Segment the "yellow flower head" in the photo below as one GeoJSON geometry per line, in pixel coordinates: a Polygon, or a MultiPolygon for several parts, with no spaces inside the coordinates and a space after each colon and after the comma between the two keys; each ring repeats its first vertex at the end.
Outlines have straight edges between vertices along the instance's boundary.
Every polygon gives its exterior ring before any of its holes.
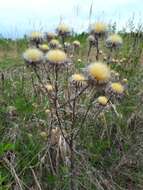
{"type": "Polygon", "coordinates": [[[31,40],[32,39],[36,39],[43,38],[43,34],[40,32],[34,31],[36,32],[32,32],[30,35],[31,40]]]}
{"type": "Polygon", "coordinates": [[[24,53],[23,56],[25,60],[26,61],[32,63],[34,63],[39,62],[43,60],[43,53],[39,50],[35,48],[31,48],[27,49],[24,53]]]}
{"type": "Polygon", "coordinates": [[[43,45],[39,45],[40,50],[44,51],[45,52],[49,50],[49,46],[46,44],[41,44],[43,45]]]}
{"type": "Polygon", "coordinates": [[[76,40],[74,42],[73,40],[73,45],[77,47],[80,47],[80,41],[76,40]]]}
{"type": "Polygon", "coordinates": [[[95,62],[88,66],[88,72],[90,76],[100,82],[104,82],[110,79],[110,71],[109,67],[105,64],[100,62],[95,62]]]}
{"type": "Polygon", "coordinates": [[[105,23],[99,22],[92,24],[90,29],[91,29],[92,34],[93,33],[102,34],[106,32],[107,31],[107,27],[105,23]]]}
{"type": "Polygon", "coordinates": [[[98,103],[104,106],[107,105],[108,101],[107,97],[103,96],[99,96],[97,100],[98,103]]]}
{"type": "Polygon", "coordinates": [[[49,91],[53,91],[53,86],[51,84],[47,84],[46,86],[45,84],[45,88],[49,91]]]}
{"type": "Polygon", "coordinates": [[[70,31],[69,27],[65,24],[63,23],[59,25],[57,29],[58,32],[62,34],[69,33],[70,31]]]}
{"type": "Polygon", "coordinates": [[[61,50],[55,49],[57,50],[50,50],[46,55],[46,59],[48,62],[57,64],[64,63],[67,61],[67,55],[65,54],[66,53],[61,50]]]}
{"type": "Polygon", "coordinates": [[[106,41],[107,46],[110,46],[108,47],[113,46],[118,46],[122,45],[123,41],[121,37],[117,34],[112,34],[114,35],[109,36],[106,41]]]}
{"type": "Polygon", "coordinates": [[[122,94],[124,92],[124,88],[122,84],[120,82],[116,82],[111,84],[111,88],[113,91],[114,92],[118,94],[122,94]]]}

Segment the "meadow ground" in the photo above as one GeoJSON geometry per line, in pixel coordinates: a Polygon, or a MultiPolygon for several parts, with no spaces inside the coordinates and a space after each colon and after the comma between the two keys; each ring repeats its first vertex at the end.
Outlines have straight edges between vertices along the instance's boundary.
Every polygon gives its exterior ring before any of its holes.
{"type": "MultiPolygon", "coordinates": [[[[34,84],[38,82],[34,73],[27,68],[22,58],[23,51],[27,48],[28,44],[26,39],[13,41],[0,39],[0,71],[1,75],[0,86],[0,190],[20,190],[24,189],[39,190],[65,190],[69,190],[69,185],[70,177],[67,166],[62,163],[58,169],[58,174],[50,171],[47,144],[48,140],[46,134],[48,130],[50,120],[48,114],[45,110],[49,108],[49,101],[47,97],[42,95],[34,89],[34,84]]],[[[123,47],[119,51],[114,54],[114,58],[120,60],[125,57],[126,61],[114,63],[111,64],[111,68],[120,73],[120,78],[128,78],[128,89],[124,98],[115,108],[113,105],[113,111],[102,114],[94,121],[89,117],[84,130],[80,131],[77,145],[78,155],[76,157],[76,177],[75,182],[79,189],[98,190],[143,190],[143,97],[143,57],[142,53],[143,45],[143,34],[131,33],[128,34],[122,34],[124,43],[123,47]]],[[[74,60],[78,72],[87,64],[87,43],[85,34],[76,37],[81,43],[81,49],[76,55],[74,60]],[[76,60],[81,59],[81,61],[76,60]]],[[[90,56],[91,62],[95,60],[95,49],[93,49],[90,56]]],[[[103,42],[101,42],[101,50],[107,55],[107,51],[103,46],[103,42]]],[[[101,54],[99,59],[103,60],[105,57],[101,54]]]]}

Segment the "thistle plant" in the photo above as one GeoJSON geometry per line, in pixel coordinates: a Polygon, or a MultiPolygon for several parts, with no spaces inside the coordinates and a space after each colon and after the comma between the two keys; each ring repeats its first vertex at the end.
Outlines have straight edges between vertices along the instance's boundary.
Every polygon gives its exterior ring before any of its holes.
{"type": "MultiPolygon", "coordinates": [[[[99,61],[99,54],[103,54],[103,52],[99,51],[99,38],[106,35],[107,29],[106,25],[102,23],[97,23],[92,26],[90,31],[91,35],[89,36],[90,48],[95,45],[97,51],[95,60],[79,72],[76,68],[74,62],[66,51],[65,37],[69,34],[70,31],[68,27],[64,25],[59,25],[57,29],[58,34],[62,39],[62,45],[61,49],[58,48],[59,42],[53,38],[49,43],[49,46],[42,44],[38,46],[39,49],[35,48],[27,49],[23,55],[23,57],[26,63],[34,72],[38,81],[42,95],[48,97],[49,105],[45,112],[49,114],[48,119],[53,122],[49,123],[48,138],[44,132],[39,134],[45,139],[50,147],[50,159],[49,159],[51,171],[53,175],[57,175],[61,164],[68,166],[68,174],[70,179],[69,188],[72,190],[77,190],[76,177],[78,172],[77,169],[77,158],[80,154],[80,150],[78,149],[78,145],[80,142],[80,133],[85,130],[86,124],[89,118],[96,123],[96,119],[103,113],[111,110],[111,104],[117,104],[123,97],[127,88],[127,79],[120,80],[119,75],[114,71],[103,61],[99,61]]],[[[107,38],[106,43],[111,49],[120,45],[122,41],[117,35],[107,38]]],[[[73,43],[74,48],[80,49],[80,42],[76,40],[73,43]]]]}
{"type": "Polygon", "coordinates": [[[123,42],[122,37],[121,39],[120,35],[116,34],[113,34],[109,36],[106,40],[106,46],[109,50],[110,51],[108,57],[107,61],[108,63],[108,64],[112,62],[116,62],[116,60],[112,60],[112,55],[113,51],[118,49],[122,46],[123,42]]]}
{"type": "Polygon", "coordinates": [[[61,37],[63,48],[64,46],[64,50],[66,50],[65,45],[65,38],[70,35],[70,29],[66,24],[62,23],[60,24],[59,25],[56,30],[59,37],[60,36],[61,37]]]}
{"type": "Polygon", "coordinates": [[[96,49],[96,59],[98,62],[99,58],[99,38],[103,37],[105,36],[107,31],[107,27],[105,23],[99,22],[95,23],[90,26],[90,36],[88,37],[89,43],[89,47],[88,56],[89,56],[92,46],[94,45],[96,49]]]}
{"type": "Polygon", "coordinates": [[[73,43],[73,51],[78,54],[79,54],[79,50],[81,45],[80,42],[81,41],[76,40],[74,41],[73,41],[72,45],[73,43]]]}
{"type": "Polygon", "coordinates": [[[39,44],[41,44],[44,40],[44,34],[41,32],[40,32],[34,31],[36,32],[32,32],[29,36],[29,38],[31,45],[32,45],[36,46],[38,49],[39,44]]]}
{"type": "Polygon", "coordinates": [[[54,39],[53,39],[49,41],[49,45],[51,49],[55,49],[59,48],[60,44],[60,42],[58,40],[54,39]]]}

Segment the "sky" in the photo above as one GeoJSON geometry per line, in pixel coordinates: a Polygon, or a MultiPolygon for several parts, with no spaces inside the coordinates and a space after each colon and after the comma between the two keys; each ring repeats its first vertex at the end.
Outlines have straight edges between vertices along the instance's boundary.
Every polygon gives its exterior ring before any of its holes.
{"type": "Polygon", "coordinates": [[[12,38],[21,37],[25,34],[28,34],[29,32],[38,30],[43,31],[53,31],[60,22],[63,22],[67,24],[77,32],[85,31],[88,27],[90,22],[102,21],[107,22],[112,22],[116,21],[119,28],[126,27],[127,20],[135,15],[135,23],[143,21],[143,0],[0,0],[0,33],[5,37],[10,37],[12,38]],[[89,11],[92,3],[92,15],[93,16],[89,17],[89,11]]]}

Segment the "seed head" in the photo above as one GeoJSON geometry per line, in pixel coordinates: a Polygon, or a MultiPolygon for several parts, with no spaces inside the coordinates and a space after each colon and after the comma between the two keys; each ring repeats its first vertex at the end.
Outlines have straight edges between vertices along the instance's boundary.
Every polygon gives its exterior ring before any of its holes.
{"type": "Polygon", "coordinates": [[[114,35],[109,36],[106,41],[106,46],[110,48],[117,48],[121,46],[123,42],[122,38],[117,34],[112,34],[114,35]]]}
{"type": "Polygon", "coordinates": [[[99,96],[97,100],[98,103],[104,106],[106,106],[108,102],[108,98],[104,96],[99,96]]]}
{"type": "Polygon", "coordinates": [[[80,41],[77,40],[73,41],[73,43],[74,47],[79,48],[80,46],[80,41]]]}
{"type": "Polygon", "coordinates": [[[59,35],[68,35],[70,32],[70,28],[65,24],[64,23],[60,24],[57,28],[57,31],[59,35]]]}
{"type": "Polygon", "coordinates": [[[88,66],[88,73],[90,78],[97,81],[98,82],[105,82],[109,80],[110,78],[110,71],[109,67],[105,64],[100,62],[96,62],[91,64],[88,66]]]}
{"type": "Polygon", "coordinates": [[[51,48],[58,48],[60,44],[58,40],[54,39],[52,39],[49,44],[51,48]]]}
{"type": "Polygon", "coordinates": [[[38,47],[38,44],[42,42],[44,38],[44,37],[43,33],[39,32],[32,32],[29,37],[30,41],[33,43],[35,43],[33,44],[37,46],[35,47],[38,47]]]}
{"type": "Polygon", "coordinates": [[[43,55],[43,53],[39,50],[36,48],[30,48],[26,50],[23,55],[24,60],[28,63],[32,64],[33,62],[33,64],[38,63],[44,60],[42,59],[44,58],[43,55]]]}
{"type": "Polygon", "coordinates": [[[119,82],[114,82],[116,83],[111,83],[111,88],[113,91],[114,92],[118,94],[122,94],[124,91],[124,86],[119,82]]]}
{"type": "Polygon", "coordinates": [[[56,36],[56,34],[51,32],[47,32],[49,33],[46,33],[46,36],[48,40],[49,41],[55,38],[56,36]]]}
{"type": "Polygon", "coordinates": [[[30,38],[33,39],[38,39],[43,38],[43,34],[40,32],[35,32],[37,31],[33,32],[30,34],[30,38]]]}
{"type": "Polygon", "coordinates": [[[47,90],[48,91],[50,92],[53,91],[53,86],[50,84],[46,84],[45,87],[47,90]]]}
{"type": "Polygon", "coordinates": [[[101,35],[106,33],[107,29],[107,28],[106,24],[101,22],[97,22],[97,23],[92,24],[90,28],[90,32],[95,35],[96,34],[101,35]]]}
{"type": "Polygon", "coordinates": [[[63,64],[67,62],[67,55],[65,54],[66,53],[61,50],[55,49],[57,50],[50,50],[46,55],[46,59],[49,63],[54,64],[63,64]]]}

